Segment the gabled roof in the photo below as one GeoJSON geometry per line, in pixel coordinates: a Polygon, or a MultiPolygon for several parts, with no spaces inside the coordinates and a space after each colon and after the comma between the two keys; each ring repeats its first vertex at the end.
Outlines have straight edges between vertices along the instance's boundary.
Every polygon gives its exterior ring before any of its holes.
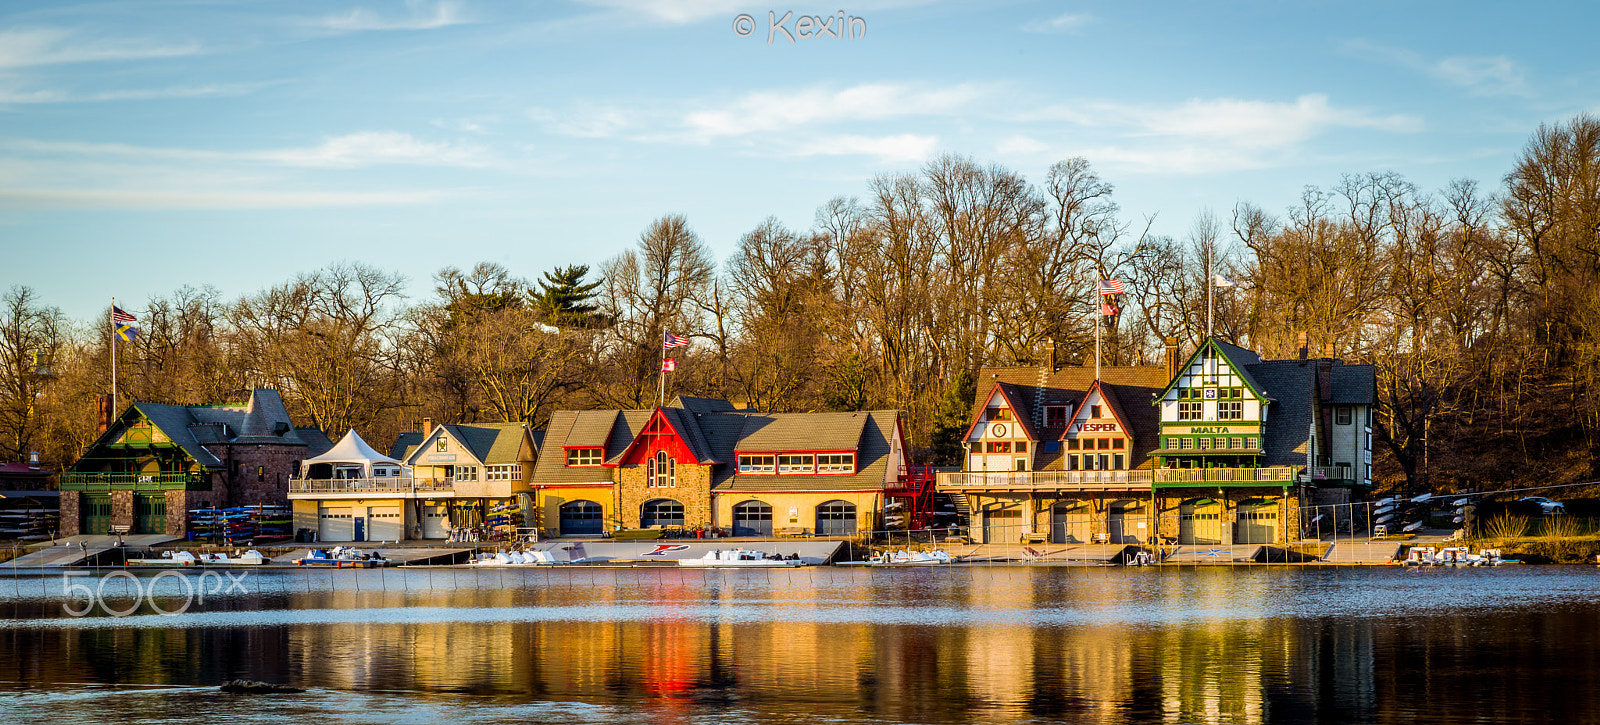
{"type": "Polygon", "coordinates": [[[595,466],[567,467],[564,448],[573,447],[603,447],[619,412],[615,410],[598,411],[556,411],[551,415],[540,449],[549,453],[539,455],[535,464],[533,480],[535,484],[590,483],[611,483],[612,470],[595,466]],[[602,436],[595,438],[593,431],[602,421],[604,425],[602,436]],[[584,443],[569,443],[570,438],[575,432],[584,443]],[[586,422],[579,418],[590,418],[586,422]]]}
{"type": "MultiPolygon", "coordinates": [[[[517,464],[527,426],[523,422],[509,423],[442,424],[416,444],[409,447],[409,455],[403,459],[408,465],[417,465],[420,452],[430,447],[430,442],[445,434],[465,448],[466,453],[483,465],[517,464]]],[[[401,440],[397,439],[396,447],[401,446],[401,440]]],[[[412,434],[402,434],[402,438],[412,434]]]]}
{"type": "Polygon", "coordinates": [[[1040,440],[1031,422],[1032,410],[1026,403],[1026,393],[1019,386],[1005,382],[997,382],[990,393],[976,409],[971,422],[962,440],[970,439],[979,422],[980,416],[997,393],[1005,400],[1008,408],[1012,410],[1016,422],[1021,425],[1028,440],[1040,440]]]}
{"type": "MultiPolygon", "coordinates": [[[[1156,407],[1137,404],[1158,394],[1169,381],[1164,366],[1103,366],[1099,380],[1102,390],[1109,390],[1121,406],[1121,412],[1134,437],[1133,447],[1129,452],[1129,468],[1137,468],[1147,465],[1159,438],[1159,411],[1156,407]]],[[[1042,401],[1043,405],[1070,404],[1080,407],[1088,391],[1096,383],[1094,367],[1073,366],[1052,369],[1036,367],[1001,367],[980,369],[978,381],[981,386],[985,380],[1009,384],[1022,395],[1042,401]]],[[[1054,470],[1058,469],[1062,452],[1047,452],[1043,444],[1033,450],[1033,470],[1054,470]]],[[[983,394],[974,404],[974,421],[988,398],[983,394]]],[[[1052,435],[1047,439],[1056,440],[1060,435],[1052,435]]]]}
{"type": "Polygon", "coordinates": [[[219,405],[185,406],[140,402],[132,403],[109,429],[97,439],[93,447],[110,443],[125,432],[131,415],[141,416],[162,432],[189,457],[202,466],[211,469],[221,469],[225,464],[204,445],[230,445],[239,444],[307,446],[306,441],[294,425],[277,391],[265,388],[255,388],[245,403],[219,405]]]}
{"type": "Polygon", "coordinates": [[[1262,363],[1260,356],[1254,352],[1211,337],[1202,343],[1178,368],[1178,375],[1167,381],[1156,398],[1151,401],[1156,406],[1178,382],[1193,366],[1204,350],[1209,347],[1217,351],[1251,390],[1265,402],[1271,403],[1275,400],[1270,394],[1253,376],[1247,366],[1262,363]]]}
{"type": "Polygon", "coordinates": [[[620,412],[614,409],[607,410],[571,411],[572,416],[564,416],[559,426],[554,415],[549,430],[561,434],[561,446],[565,448],[576,447],[603,447],[607,445],[620,412]]]}
{"type": "Polygon", "coordinates": [[[679,395],[665,407],[679,408],[687,410],[694,414],[725,412],[733,412],[737,410],[730,402],[724,399],[695,397],[679,395]]]}
{"type": "MultiPolygon", "coordinates": [[[[1138,434],[1134,427],[1132,419],[1121,405],[1114,386],[1097,380],[1084,395],[1084,405],[1074,414],[1074,420],[1083,417],[1083,408],[1089,408],[1089,402],[1097,392],[1121,426],[1130,436],[1137,438],[1138,434]]],[[[1060,438],[1066,439],[1066,431],[1060,438]]]]}
{"type": "Polygon", "coordinates": [[[610,430],[610,435],[605,444],[606,465],[618,464],[622,455],[638,437],[653,416],[655,410],[640,410],[623,410],[618,412],[614,419],[615,423],[610,430]]]}
{"type": "Polygon", "coordinates": [[[1336,404],[1375,406],[1375,368],[1369,364],[1335,364],[1332,369],[1332,386],[1333,397],[1329,402],[1336,404]]]}
{"type": "MultiPolygon", "coordinates": [[[[694,420],[693,414],[683,408],[657,408],[652,412],[648,422],[640,428],[641,432],[653,422],[658,422],[672,432],[673,435],[683,442],[695,459],[694,464],[711,465],[721,462],[713,457],[707,444],[694,420]]],[[[606,465],[611,466],[620,464],[629,452],[644,439],[644,435],[636,435],[631,441],[607,460],[606,465]]]]}

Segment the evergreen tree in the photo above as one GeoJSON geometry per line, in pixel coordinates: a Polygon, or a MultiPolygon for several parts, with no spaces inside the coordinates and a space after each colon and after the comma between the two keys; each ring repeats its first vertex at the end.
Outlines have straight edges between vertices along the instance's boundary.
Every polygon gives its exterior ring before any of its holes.
{"type": "Polygon", "coordinates": [[[589,270],[588,265],[565,266],[543,274],[544,279],[539,281],[539,291],[531,296],[534,308],[544,313],[551,324],[558,326],[591,326],[599,322],[596,305],[588,304],[595,290],[601,285],[600,281],[584,284],[583,279],[589,270]]]}
{"type": "Polygon", "coordinates": [[[975,382],[970,372],[963,367],[956,373],[947,386],[941,398],[932,435],[931,447],[935,465],[960,465],[964,455],[965,444],[963,437],[971,422],[970,418],[972,402],[975,394],[975,382]]]}

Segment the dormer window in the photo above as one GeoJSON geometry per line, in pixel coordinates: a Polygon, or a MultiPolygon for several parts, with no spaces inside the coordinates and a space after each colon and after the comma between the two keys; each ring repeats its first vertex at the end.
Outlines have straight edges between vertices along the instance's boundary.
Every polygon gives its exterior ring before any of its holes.
{"type": "Polygon", "coordinates": [[[1058,428],[1067,426],[1068,406],[1047,406],[1045,409],[1045,426],[1058,428]]]}
{"type": "Polygon", "coordinates": [[[597,466],[603,463],[603,449],[598,447],[591,448],[577,448],[567,449],[567,466],[597,466]]]}

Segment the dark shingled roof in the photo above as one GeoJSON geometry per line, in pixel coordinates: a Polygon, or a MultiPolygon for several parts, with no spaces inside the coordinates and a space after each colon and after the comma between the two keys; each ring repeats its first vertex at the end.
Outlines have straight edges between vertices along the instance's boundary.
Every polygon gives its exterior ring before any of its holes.
{"type": "Polygon", "coordinates": [[[517,462],[526,425],[520,422],[516,423],[450,424],[442,426],[449,431],[452,436],[466,445],[473,456],[486,465],[508,464],[517,462]]]}
{"type": "MultiPolygon", "coordinates": [[[[1164,366],[1101,366],[1101,383],[1108,391],[1108,398],[1114,397],[1134,437],[1129,463],[1130,469],[1150,466],[1150,453],[1157,448],[1159,436],[1159,409],[1147,403],[1169,383],[1164,366]]],[[[1031,407],[1036,398],[1047,404],[1080,404],[1095,380],[1093,367],[1073,367],[1051,369],[1036,367],[998,367],[981,369],[978,378],[979,393],[973,409],[973,419],[982,412],[990,391],[980,389],[989,381],[1003,383],[1021,390],[1018,394],[1028,399],[1031,407]]],[[[1046,453],[1042,444],[1033,452],[1033,470],[1059,470],[1062,466],[1060,453],[1046,453]]],[[[1056,428],[1038,431],[1044,441],[1062,438],[1065,429],[1056,428]]],[[[1031,418],[1028,425],[1036,425],[1031,418]]]]}
{"type": "Polygon", "coordinates": [[[899,474],[888,469],[899,411],[882,410],[849,413],[800,413],[739,416],[724,413],[718,416],[746,418],[744,427],[763,445],[748,445],[745,437],[736,444],[739,450],[766,451],[840,450],[851,449],[856,451],[856,473],[851,475],[817,475],[795,476],[761,475],[736,476],[736,460],[719,468],[713,478],[713,491],[812,491],[881,489],[887,479],[899,474]],[[808,429],[817,429],[821,435],[808,438],[803,432],[808,429]],[[845,443],[850,430],[857,430],[856,439],[845,443]],[[767,447],[773,440],[785,443],[784,447],[767,447]]]}
{"type": "Polygon", "coordinates": [[[1259,363],[1248,366],[1252,375],[1275,400],[1267,408],[1268,419],[1263,426],[1263,447],[1266,453],[1260,462],[1265,466],[1306,466],[1315,390],[1315,362],[1302,364],[1299,360],[1279,360],[1259,363]]]}
{"type": "Polygon", "coordinates": [[[733,412],[737,410],[729,401],[722,399],[706,398],[678,395],[667,407],[685,409],[696,414],[722,412],[733,412]]]}
{"type": "Polygon", "coordinates": [[[1344,364],[1337,364],[1332,368],[1333,398],[1330,402],[1337,404],[1362,405],[1375,405],[1375,369],[1373,365],[1367,364],[1350,365],[1344,364]]]}
{"type": "Polygon", "coordinates": [[[322,455],[333,448],[334,443],[321,429],[302,427],[296,429],[297,434],[307,444],[306,458],[312,458],[322,455]]]}
{"type": "Polygon", "coordinates": [[[390,457],[399,461],[405,461],[418,445],[422,444],[423,438],[422,432],[403,432],[398,435],[390,453],[390,457]]]}
{"type": "Polygon", "coordinates": [[[97,439],[96,446],[112,441],[121,436],[125,428],[121,421],[126,420],[130,411],[136,411],[167,436],[190,457],[207,469],[222,469],[223,462],[205,448],[204,444],[242,444],[307,446],[307,442],[293,423],[277,391],[265,388],[255,388],[246,403],[221,405],[185,406],[136,402],[120,417],[119,421],[97,439]]]}
{"type": "Polygon", "coordinates": [[[612,469],[597,466],[567,467],[564,448],[569,446],[598,447],[604,443],[603,437],[598,441],[592,440],[591,432],[595,427],[595,421],[580,421],[580,418],[604,419],[607,431],[619,414],[616,410],[598,411],[555,411],[548,423],[543,444],[548,454],[540,454],[535,465],[533,480],[537,484],[583,483],[600,483],[609,484],[612,480],[612,469]],[[580,431],[582,443],[569,442],[569,435],[575,430],[580,431]]]}

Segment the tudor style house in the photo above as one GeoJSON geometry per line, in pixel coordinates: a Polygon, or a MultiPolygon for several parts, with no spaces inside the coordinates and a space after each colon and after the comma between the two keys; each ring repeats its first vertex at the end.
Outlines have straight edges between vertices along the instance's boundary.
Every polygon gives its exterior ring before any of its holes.
{"type": "Polygon", "coordinates": [[[244,403],[186,406],[135,402],[113,420],[109,395],[97,400],[101,433],[84,455],[59,477],[62,535],[103,534],[125,527],[132,533],[187,535],[189,509],[284,504],[290,481],[303,459],[325,452],[332,445],[319,430],[295,427],[277,391],[258,387],[244,403]]]}
{"type": "Polygon", "coordinates": [[[1333,358],[1264,361],[1255,353],[1211,338],[1180,362],[1174,340],[1168,339],[1166,366],[1104,367],[1097,381],[1092,368],[984,368],[980,374],[963,471],[939,475],[939,487],[971,515],[974,538],[988,542],[1047,541],[1127,544],[1163,541],[1188,544],[1275,543],[1299,538],[1301,522],[1288,520],[1292,507],[1345,502],[1370,485],[1370,417],[1374,399],[1373,368],[1368,365],[1345,365],[1333,358]]]}
{"type": "Polygon", "coordinates": [[[424,419],[421,432],[401,433],[389,456],[376,452],[352,431],[331,452],[305,462],[304,473],[290,485],[296,528],[316,530],[320,541],[393,541],[409,539],[445,539],[455,530],[474,533],[479,540],[512,539],[529,526],[524,512],[531,507],[529,483],[543,433],[521,423],[451,424],[435,425],[431,419],[424,419]]]}
{"type": "Polygon", "coordinates": [[[545,440],[550,454],[540,458],[532,479],[542,529],[546,535],[595,535],[621,528],[720,528],[736,535],[770,535],[778,533],[849,535],[874,528],[890,499],[906,493],[904,433],[898,411],[768,414],[737,409],[726,400],[680,396],[665,406],[647,410],[558,411],[552,417],[545,440]]]}

